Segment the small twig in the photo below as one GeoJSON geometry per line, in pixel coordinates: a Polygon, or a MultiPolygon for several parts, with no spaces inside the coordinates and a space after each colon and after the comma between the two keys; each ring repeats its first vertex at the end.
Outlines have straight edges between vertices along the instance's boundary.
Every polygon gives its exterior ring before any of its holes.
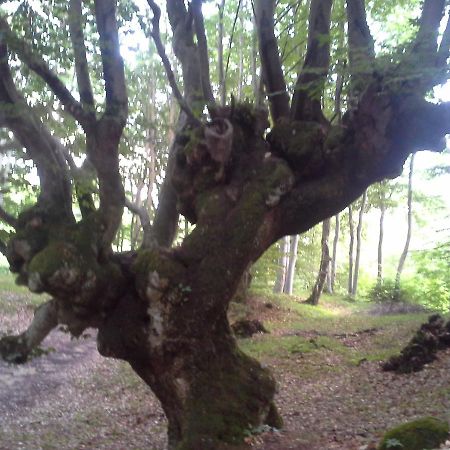
{"type": "Polygon", "coordinates": [[[186,114],[193,123],[199,126],[201,125],[201,121],[195,116],[178,88],[170,62],[167,56],[163,45],[161,39],[159,26],[159,22],[161,14],[161,11],[157,4],[152,0],[146,0],[152,10],[153,14],[151,35],[153,39],[159,55],[164,66],[169,83],[180,107],[186,114]]]}

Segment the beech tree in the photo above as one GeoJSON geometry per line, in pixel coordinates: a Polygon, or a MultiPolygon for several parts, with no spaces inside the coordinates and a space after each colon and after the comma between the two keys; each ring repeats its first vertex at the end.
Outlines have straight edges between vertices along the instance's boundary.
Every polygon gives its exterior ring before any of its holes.
{"type": "Polygon", "coordinates": [[[448,78],[450,27],[448,21],[440,40],[438,34],[445,11],[445,0],[424,0],[414,39],[405,47],[385,58],[376,55],[363,0],[346,0],[348,63],[346,67],[352,94],[349,108],[337,124],[321,110],[330,90],[324,89],[329,71],[331,40],[331,0],[310,1],[305,57],[292,86],[281,63],[275,30],[275,0],[256,0],[254,7],[261,71],[270,114],[262,107],[233,101],[226,107],[217,102],[210,79],[209,56],[201,1],[167,0],[166,8],[172,30],[173,49],[182,71],[182,89],[178,86],[159,32],[160,8],[150,0],[151,25],[140,19],[150,30],[167,74],[167,80],[181,109],[154,220],[150,221],[143,208],[137,208],[144,234],[139,250],[115,253],[111,245],[118,231],[126,202],[120,170],[119,147],[127,121],[128,103],[124,63],[120,52],[119,29],[134,3],[111,0],[44,2],[50,24],[59,24],[60,30],[68,33],[73,48],[61,50],[60,42],[43,42],[38,34],[17,26],[13,16],[3,15],[0,20],[0,126],[14,135],[36,167],[41,184],[36,203],[16,216],[1,208],[0,219],[11,227],[10,238],[0,244],[18,281],[34,292],[50,294],[51,298],[38,309],[28,330],[21,335],[1,339],[2,355],[9,360],[23,360],[32,347],[61,322],[77,337],[89,326],[98,329],[98,349],[103,356],[124,359],[156,394],[167,416],[170,449],[216,449],[226,444],[240,442],[250,429],[265,424],[282,426],[274,403],[275,381],[269,370],[240,351],[227,321],[227,307],[246,269],[271,245],[285,236],[299,234],[335,214],[357,199],[373,183],[400,174],[408,154],[423,149],[440,151],[445,147],[444,137],[450,130],[450,104],[427,102],[425,94],[448,78]],[[42,92],[28,94],[17,67],[33,72],[42,81],[43,91],[57,98],[66,124],[53,133],[35,108],[42,92]],[[63,127],[75,124],[84,148],[85,161],[81,169],[74,163],[63,127]],[[76,87],[72,87],[57,62],[40,50],[51,44],[76,67],[76,87]],[[194,226],[180,245],[173,246],[179,213],[194,226]],[[87,20],[94,33],[88,43],[85,34],[87,20]],[[91,82],[97,75],[103,82],[91,82]]]}

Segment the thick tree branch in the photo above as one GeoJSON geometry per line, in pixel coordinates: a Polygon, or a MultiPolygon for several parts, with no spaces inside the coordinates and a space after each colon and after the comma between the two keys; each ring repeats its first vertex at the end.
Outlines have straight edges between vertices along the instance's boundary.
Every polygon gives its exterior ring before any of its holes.
{"type": "Polygon", "coordinates": [[[274,239],[276,240],[284,236],[304,232],[315,224],[337,213],[359,197],[367,187],[377,181],[398,176],[409,154],[419,150],[442,151],[445,147],[444,136],[450,132],[450,102],[438,105],[427,102],[419,96],[404,96],[400,98],[396,95],[380,94],[378,88],[372,86],[364,94],[357,109],[343,117],[343,127],[334,127],[333,133],[342,133],[338,144],[332,144],[333,139],[325,138],[321,157],[316,145],[311,150],[311,158],[308,165],[302,164],[297,170],[309,165],[310,170],[303,169],[295,187],[289,195],[285,197],[277,212],[280,228],[274,239]]]}
{"type": "Polygon", "coordinates": [[[325,121],[321,107],[321,100],[330,62],[330,27],[332,0],[312,0],[310,8],[308,38],[307,48],[304,65],[298,77],[295,87],[291,109],[291,117],[296,120],[310,120],[325,121]]]}
{"type": "Polygon", "coordinates": [[[450,12],[447,19],[446,29],[445,28],[439,48],[438,53],[438,67],[445,67],[448,59],[450,55],[450,12]]]}
{"type": "Polygon", "coordinates": [[[103,69],[103,77],[105,82],[106,100],[106,107],[105,114],[109,116],[114,116],[118,123],[121,133],[126,121],[128,112],[128,105],[123,60],[120,54],[120,48],[118,34],[118,26],[116,18],[116,0],[95,0],[95,12],[97,27],[100,38],[100,47],[103,69]]]}
{"type": "Polygon", "coordinates": [[[43,79],[61,102],[67,112],[71,114],[82,126],[86,126],[89,116],[83,109],[82,106],[72,95],[65,85],[53,71],[49,68],[48,64],[44,61],[40,55],[36,55],[30,46],[27,44],[11,30],[6,20],[0,16],[0,33],[2,33],[4,42],[8,44],[9,48],[16,53],[21,60],[33,71],[43,79]]]}
{"type": "Polygon", "coordinates": [[[24,99],[16,89],[8,63],[7,47],[0,37],[0,119],[13,133],[22,146],[26,148],[28,154],[36,164],[41,186],[38,202],[47,209],[57,214],[60,221],[66,218],[69,222],[74,220],[71,205],[71,189],[66,164],[60,150],[60,145],[34,114],[24,99]]]}
{"type": "MultiPolygon", "coordinates": [[[[152,27],[151,35],[153,39],[159,55],[163,63],[169,83],[171,87],[172,91],[180,106],[180,107],[194,124],[200,125],[200,121],[195,116],[188,104],[181,93],[176,82],[174,74],[169,60],[165,52],[165,48],[161,40],[159,28],[159,22],[161,13],[160,9],[153,0],[147,0],[148,3],[153,12],[152,27]]],[[[201,76],[203,90],[205,88],[203,76],[201,76]]],[[[202,69],[205,70],[204,66],[202,69]]]]}
{"type": "Polygon", "coordinates": [[[82,105],[86,112],[91,113],[94,119],[95,117],[95,109],[94,98],[89,73],[83,29],[82,6],[81,0],[70,0],[69,5],[69,23],[70,35],[72,43],[72,47],[74,52],[76,76],[77,76],[78,89],[82,105]]]}
{"type": "Polygon", "coordinates": [[[201,75],[203,94],[207,103],[214,105],[215,101],[211,85],[210,78],[209,60],[208,53],[207,42],[204,25],[204,21],[202,11],[202,0],[193,0],[191,4],[193,13],[195,30],[197,37],[197,43],[201,68],[201,75]]]}
{"type": "Polygon", "coordinates": [[[374,46],[374,42],[367,21],[365,7],[365,0],[347,0],[348,43],[349,47],[349,68],[351,76],[352,97],[358,97],[371,80],[370,74],[375,57],[374,46]]]}
{"type": "Polygon", "coordinates": [[[99,213],[104,231],[102,237],[101,252],[105,254],[111,251],[111,244],[120,225],[122,216],[125,198],[119,167],[119,144],[126,121],[128,112],[127,97],[123,60],[120,54],[120,50],[115,0],[95,0],[95,12],[97,27],[100,38],[100,49],[103,68],[103,77],[105,82],[106,100],[105,112],[99,121],[91,129],[86,131],[86,142],[88,155],[97,172],[99,183],[99,192],[100,202],[99,213]]]}
{"type": "Polygon", "coordinates": [[[0,339],[0,356],[5,360],[12,363],[24,363],[30,354],[58,324],[57,312],[58,310],[56,299],[52,299],[41,305],[36,310],[32,322],[26,331],[17,336],[6,336],[0,339]]]}
{"type": "Polygon", "coordinates": [[[265,85],[270,107],[271,116],[276,123],[280,118],[289,116],[289,97],[287,93],[286,85],[280,59],[277,42],[274,31],[274,22],[275,0],[257,0],[255,6],[255,12],[260,54],[263,76],[263,81],[265,85]]]}
{"type": "MultiPolygon", "coordinates": [[[[167,0],[167,10],[173,33],[173,46],[174,52],[182,67],[184,94],[187,104],[196,111],[202,112],[205,103],[201,80],[200,66],[197,46],[194,41],[192,18],[186,9],[183,0],[167,0]]],[[[175,161],[175,155],[181,144],[175,141],[171,144],[165,178],[160,191],[159,202],[152,225],[152,241],[160,246],[169,247],[172,243],[176,234],[178,223],[177,197],[172,182],[172,174],[175,161]]],[[[175,136],[179,134],[191,121],[183,110],[177,121],[175,136]]]]}
{"type": "MultiPolygon", "coordinates": [[[[444,13],[445,0],[425,0],[423,4],[419,30],[416,37],[413,47],[413,52],[420,55],[421,58],[425,58],[426,61],[433,61],[437,48],[437,42],[439,26],[444,13]]],[[[423,61],[422,59],[422,64],[427,64],[423,61]]]]}

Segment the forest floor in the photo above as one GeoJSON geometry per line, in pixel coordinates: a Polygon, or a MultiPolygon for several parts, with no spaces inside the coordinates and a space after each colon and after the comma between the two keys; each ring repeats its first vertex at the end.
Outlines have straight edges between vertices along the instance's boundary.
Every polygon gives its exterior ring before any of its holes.
{"type": "MultiPolygon", "coordinates": [[[[295,297],[254,294],[246,305],[233,305],[230,318],[258,318],[270,330],[270,334],[261,334],[239,341],[242,349],[273,369],[279,388],[276,401],[285,422],[284,430],[269,430],[248,438],[248,447],[260,450],[330,450],[334,449],[359,450],[372,448],[387,428],[415,418],[429,415],[450,420],[450,351],[441,353],[439,359],[420,372],[408,375],[397,375],[381,371],[380,362],[399,351],[429,314],[373,315],[369,304],[325,297],[319,307],[304,305],[295,297]]],[[[0,361],[0,450],[31,449],[108,449],[112,450],[135,449],[163,450],[166,445],[166,421],[158,401],[127,365],[122,362],[101,358],[96,349],[94,332],[89,332],[81,340],[71,340],[69,335],[60,330],[52,333],[42,345],[49,351],[18,367],[0,361]]],[[[0,275],[0,334],[15,332],[24,328],[32,315],[33,307],[42,300],[15,286],[9,276],[0,275]]]]}

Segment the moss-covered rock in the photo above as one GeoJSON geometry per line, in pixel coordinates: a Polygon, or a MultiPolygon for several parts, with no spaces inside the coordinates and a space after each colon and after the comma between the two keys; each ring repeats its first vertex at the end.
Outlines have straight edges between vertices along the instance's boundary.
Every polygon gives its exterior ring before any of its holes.
{"type": "Polygon", "coordinates": [[[399,449],[406,450],[429,450],[437,448],[447,439],[449,432],[449,427],[448,423],[433,417],[425,417],[398,426],[388,431],[384,436],[377,450],[399,449]]]}

